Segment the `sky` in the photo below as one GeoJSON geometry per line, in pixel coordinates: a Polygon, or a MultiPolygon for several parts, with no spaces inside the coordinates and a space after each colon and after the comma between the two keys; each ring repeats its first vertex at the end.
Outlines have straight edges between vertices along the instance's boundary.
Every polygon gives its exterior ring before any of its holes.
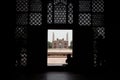
{"type": "Polygon", "coordinates": [[[72,30],[48,30],[48,41],[52,42],[53,31],[54,33],[54,37],[55,41],[57,38],[60,39],[64,38],[65,41],[66,39],[66,35],[68,32],[68,36],[69,46],[71,41],[72,41],[73,37],[72,38],[73,33],[72,35],[72,30]]]}

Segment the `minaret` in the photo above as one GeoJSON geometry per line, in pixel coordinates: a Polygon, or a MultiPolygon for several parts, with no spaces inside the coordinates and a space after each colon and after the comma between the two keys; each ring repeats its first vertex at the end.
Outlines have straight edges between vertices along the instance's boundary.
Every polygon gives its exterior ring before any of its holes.
{"type": "Polygon", "coordinates": [[[68,42],[69,44],[68,39],[68,31],[66,35],[67,47],[65,48],[68,48],[68,42]]]}
{"type": "Polygon", "coordinates": [[[68,33],[67,31],[66,37],[66,41],[68,41],[68,33]]]}
{"type": "Polygon", "coordinates": [[[52,35],[53,38],[53,42],[54,40],[54,33],[53,31],[53,37],[52,35]]]}

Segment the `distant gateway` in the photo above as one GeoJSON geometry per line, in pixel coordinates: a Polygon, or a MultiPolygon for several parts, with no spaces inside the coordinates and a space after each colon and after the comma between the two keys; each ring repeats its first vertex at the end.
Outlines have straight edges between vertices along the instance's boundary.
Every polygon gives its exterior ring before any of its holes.
{"type": "Polygon", "coordinates": [[[50,49],[48,49],[48,58],[66,58],[67,54],[72,54],[72,49],[69,49],[68,46],[68,32],[66,35],[66,39],[65,41],[63,37],[63,39],[58,39],[57,37],[57,40],[54,39],[55,37],[53,32],[52,41],[52,48],[50,49]]]}

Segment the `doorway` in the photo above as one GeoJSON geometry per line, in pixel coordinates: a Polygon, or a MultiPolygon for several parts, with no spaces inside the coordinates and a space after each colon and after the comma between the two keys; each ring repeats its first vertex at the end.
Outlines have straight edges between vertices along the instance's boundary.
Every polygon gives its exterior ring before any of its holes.
{"type": "Polygon", "coordinates": [[[50,29],[48,30],[47,41],[48,41],[47,44],[47,66],[62,66],[68,64],[66,63],[67,55],[71,55],[72,58],[72,51],[73,45],[72,30],[59,30],[55,29],[57,30],[53,29],[54,30],[50,29]]]}

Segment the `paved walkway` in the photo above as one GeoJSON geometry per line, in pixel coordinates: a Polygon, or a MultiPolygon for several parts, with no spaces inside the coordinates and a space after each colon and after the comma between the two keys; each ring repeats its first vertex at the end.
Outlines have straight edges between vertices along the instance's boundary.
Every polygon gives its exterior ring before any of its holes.
{"type": "Polygon", "coordinates": [[[66,62],[65,62],[67,58],[48,58],[47,63],[48,61],[48,66],[63,66],[61,65],[66,64],[66,62]]]}

